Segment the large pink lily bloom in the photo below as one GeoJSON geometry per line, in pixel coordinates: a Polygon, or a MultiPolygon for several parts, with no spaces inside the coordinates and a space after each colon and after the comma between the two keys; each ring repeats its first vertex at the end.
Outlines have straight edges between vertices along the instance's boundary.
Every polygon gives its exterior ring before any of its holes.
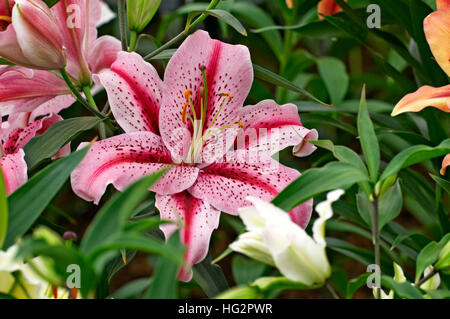
{"type": "MultiPolygon", "coordinates": [[[[437,10],[424,19],[424,31],[431,50],[436,60],[443,70],[450,76],[450,0],[437,0],[437,10]]],[[[450,84],[442,87],[423,86],[416,91],[407,95],[400,100],[395,107],[391,115],[394,116],[407,112],[418,112],[427,107],[434,107],[445,112],[450,112],[450,84]]],[[[449,161],[449,154],[442,163],[441,173],[445,172],[445,168],[449,161]]]]}
{"type": "MultiPolygon", "coordinates": [[[[19,113],[9,116],[8,121],[1,123],[0,134],[1,145],[0,146],[0,165],[5,183],[7,196],[27,181],[27,166],[24,158],[25,154],[23,148],[33,137],[38,136],[45,132],[53,124],[62,120],[60,116],[55,114],[51,114],[41,117],[44,113],[37,112],[33,113],[19,113]],[[37,116],[41,118],[36,120],[37,116]]],[[[68,155],[70,152],[70,145],[66,144],[58,153],[55,157],[56,158],[68,155]]]]}
{"type": "MultiPolygon", "coordinates": [[[[110,66],[121,49],[120,41],[110,36],[103,36],[98,39],[96,26],[101,18],[101,0],[67,0],[60,2],[50,9],[62,36],[67,60],[66,68],[69,74],[77,84],[91,85],[91,73],[95,74],[110,66]]],[[[11,68],[0,70],[0,112],[2,116],[19,112],[32,112],[38,108],[45,108],[50,113],[57,113],[62,109],[69,107],[75,101],[69,89],[63,80],[51,72],[39,70],[33,70],[15,67],[15,72],[9,72],[11,68]]]]}
{"type": "MultiPolygon", "coordinates": [[[[74,192],[85,200],[98,203],[109,183],[121,191],[134,180],[166,167],[171,169],[150,190],[156,192],[156,204],[162,219],[176,222],[162,227],[167,239],[181,225],[181,237],[187,248],[185,263],[179,274],[180,280],[189,281],[192,275],[191,267],[206,257],[212,231],[218,227],[220,212],[236,214],[239,207],[247,205],[245,198],[249,195],[269,200],[300,175],[296,170],[284,166],[271,158],[272,154],[290,145],[296,146],[295,153],[304,157],[315,149],[303,140],[317,138],[317,131],[304,128],[301,123],[296,106],[291,104],[280,106],[270,100],[262,101],[256,105],[243,107],[253,80],[253,70],[248,49],[240,45],[230,45],[210,38],[207,32],[198,31],[186,39],[167,65],[163,83],[152,65],[144,61],[138,54],[121,52],[109,70],[100,73],[99,78],[107,92],[113,114],[126,133],[94,143],[86,157],[72,174],[71,181],[74,192]],[[260,128],[265,134],[252,134],[260,128]]],[[[288,212],[293,220],[304,228],[308,223],[312,208],[312,200],[288,212]]]]}

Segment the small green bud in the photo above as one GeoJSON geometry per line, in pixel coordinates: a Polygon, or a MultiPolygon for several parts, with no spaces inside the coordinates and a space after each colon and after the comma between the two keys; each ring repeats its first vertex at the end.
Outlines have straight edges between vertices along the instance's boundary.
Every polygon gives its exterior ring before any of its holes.
{"type": "Polygon", "coordinates": [[[161,0],[127,0],[127,11],[129,30],[138,33],[142,32],[149,23],[157,11],[161,3],[161,0]]]}

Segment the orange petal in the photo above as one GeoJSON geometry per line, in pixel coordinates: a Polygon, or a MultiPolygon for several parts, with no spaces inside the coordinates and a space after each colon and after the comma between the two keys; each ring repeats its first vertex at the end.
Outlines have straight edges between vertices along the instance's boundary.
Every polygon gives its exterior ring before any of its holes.
{"type": "Polygon", "coordinates": [[[441,10],[431,13],[424,21],[424,31],[428,42],[432,52],[436,60],[443,70],[450,76],[450,10],[441,10]]]}
{"type": "Polygon", "coordinates": [[[323,19],[322,15],[333,15],[341,11],[343,11],[342,10],[337,3],[333,0],[321,0],[318,5],[318,9],[319,19],[323,19]]]}
{"type": "Polygon", "coordinates": [[[437,0],[436,2],[437,10],[450,10],[450,0],[437,0]]]}
{"type": "Polygon", "coordinates": [[[445,175],[446,169],[448,165],[449,167],[450,163],[450,154],[447,154],[444,159],[442,163],[442,167],[440,171],[441,176],[442,175],[445,175]]]}
{"type": "Polygon", "coordinates": [[[443,87],[436,88],[429,86],[424,86],[420,88],[415,92],[407,95],[400,100],[395,107],[391,115],[394,116],[406,112],[418,112],[427,107],[432,106],[437,108],[445,112],[450,112],[450,85],[447,85],[443,87]]]}
{"type": "Polygon", "coordinates": [[[286,0],[286,4],[288,8],[292,9],[294,7],[294,3],[293,0],[286,0]]]}

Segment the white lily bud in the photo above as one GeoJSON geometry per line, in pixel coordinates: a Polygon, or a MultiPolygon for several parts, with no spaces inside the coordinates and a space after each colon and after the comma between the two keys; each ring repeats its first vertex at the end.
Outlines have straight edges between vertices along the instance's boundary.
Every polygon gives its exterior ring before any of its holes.
{"type": "Polygon", "coordinates": [[[307,285],[322,284],[331,274],[331,268],[326,255],[325,228],[325,222],[333,215],[331,204],[344,193],[341,189],[328,194],[326,201],[317,205],[316,210],[319,215],[313,226],[313,237],[309,236],[306,231],[293,222],[287,213],[272,204],[251,196],[247,199],[255,206],[240,208],[239,214],[247,228],[248,232],[239,236],[238,240],[230,245],[231,250],[239,252],[264,263],[277,267],[282,274],[291,281],[300,282],[307,285]]]}

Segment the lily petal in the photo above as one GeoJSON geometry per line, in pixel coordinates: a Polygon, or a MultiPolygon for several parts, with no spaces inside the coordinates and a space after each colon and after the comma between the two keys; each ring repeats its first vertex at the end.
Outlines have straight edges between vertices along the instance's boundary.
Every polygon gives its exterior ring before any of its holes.
{"type": "Polygon", "coordinates": [[[34,67],[30,60],[24,55],[20,46],[18,42],[17,43],[17,38],[15,30],[12,24],[10,24],[5,31],[1,32],[0,47],[0,55],[7,60],[16,64],[29,67],[34,67]]]}
{"type": "MultiPolygon", "coordinates": [[[[232,124],[239,120],[239,116],[245,100],[250,90],[253,79],[253,70],[248,49],[241,45],[231,45],[210,38],[207,32],[199,30],[187,38],[176,52],[169,62],[164,75],[165,87],[159,121],[162,138],[172,154],[175,161],[184,158],[187,151],[184,140],[173,139],[174,132],[180,132],[184,134],[193,133],[192,125],[189,120],[183,122],[182,117],[183,110],[186,100],[184,93],[188,90],[192,91],[192,100],[198,119],[200,118],[200,87],[204,87],[201,68],[205,68],[207,83],[208,103],[204,111],[205,115],[203,129],[203,133],[210,127],[214,129],[232,124]],[[223,92],[232,95],[231,99],[220,96],[223,92]],[[221,109],[223,100],[227,101],[221,109]]],[[[221,130],[221,134],[227,134],[227,140],[231,145],[237,133],[235,128],[221,130]]],[[[187,110],[192,117],[193,113],[189,106],[187,110]]],[[[224,154],[223,152],[216,155],[220,157],[224,154]]],[[[212,139],[205,143],[210,144],[212,139]]]]}
{"type": "MultiPolygon", "coordinates": [[[[249,205],[245,198],[252,196],[268,201],[272,200],[280,191],[300,175],[298,171],[282,165],[270,157],[260,153],[256,154],[243,151],[236,151],[227,154],[226,159],[221,162],[217,162],[206,167],[201,170],[195,183],[188,191],[195,197],[205,200],[218,210],[235,215],[238,213],[238,208],[249,205]]],[[[301,227],[305,227],[309,221],[312,210],[312,203],[308,202],[290,212],[291,217],[294,222],[298,223],[301,227]]]]}
{"type": "Polygon", "coordinates": [[[424,30],[428,43],[433,54],[436,60],[442,69],[450,76],[450,43],[449,39],[450,33],[450,10],[440,10],[430,14],[424,21],[424,30]]]}
{"type": "Polygon", "coordinates": [[[408,94],[401,99],[397,104],[392,112],[392,116],[407,112],[418,112],[429,106],[432,106],[441,110],[445,112],[450,112],[450,85],[445,85],[447,86],[437,88],[429,86],[423,86],[413,93],[408,94]]]}
{"type": "Polygon", "coordinates": [[[92,45],[89,50],[89,54],[88,59],[90,71],[95,74],[101,72],[102,70],[110,68],[112,64],[113,64],[117,57],[117,53],[121,51],[121,44],[119,40],[111,36],[102,36],[94,41],[92,45]]]}
{"type": "Polygon", "coordinates": [[[209,244],[212,232],[219,226],[220,212],[212,207],[206,202],[191,196],[188,192],[184,191],[173,195],[166,196],[156,195],[156,200],[155,205],[160,212],[161,219],[172,221],[177,224],[167,224],[160,226],[166,238],[170,237],[174,231],[178,228],[177,225],[182,225],[180,234],[182,242],[188,247],[184,257],[185,265],[180,271],[179,275],[179,279],[186,282],[190,281],[192,277],[192,273],[191,269],[193,265],[200,262],[205,258],[209,248],[209,244]]]}
{"type": "MultiPolygon", "coordinates": [[[[52,125],[62,120],[61,116],[54,114],[52,114],[43,118],[36,120],[32,117],[32,113],[27,113],[17,113],[10,115],[7,122],[2,123],[2,137],[5,141],[3,147],[4,154],[12,154],[17,152],[21,149],[34,137],[42,134],[52,125]]],[[[64,156],[70,153],[70,143],[63,147],[57,155],[57,157],[64,156]]]]}
{"type": "MultiPolygon", "coordinates": [[[[173,194],[185,190],[193,184],[198,174],[198,168],[190,166],[173,166],[169,152],[165,147],[160,137],[150,132],[134,132],[117,136],[94,143],[86,156],[79,166],[74,170],[71,176],[72,188],[78,196],[88,201],[93,201],[97,204],[109,184],[113,184],[118,190],[122,190],[138,179],[166,167],[171,168],[150,190],[162,195],[173,194]]],[[[81,144],[81,148],[87,144],[81,144]]]]}
{"type": "Polygon", "coordinates": [[[90,78],[90,74],[87,63],[88,51],[90,47],[97,37],[96,23],[101,19],[101,8],[99,0],[66,0],[59,2],[51,8],[52,13],[54,16],[59,29],[62,34],[64,45],[66,50],[67,64],[66,68],[69,74],[74,78],[81,81],[90,78]]]}
{"type": "Polygon", "coordinates": [[[323,19],[322,15],[333,15],[337,13],[342,11],[342,10],[338,4],[333,0],[321,0],[318,4],[318,9],[319,19],[323,19]]]}
{"type": "Polygon", "coordinates": [[[17,153],[5,155],[0,158],[0,167],[2,171],[5,183],[6,190],[7,196],[13,192],[27,181],[27,167],[26,163],[24,159],[25,154],[21,148],[17,153]]]}
{"type": "Polygon", "coordinates": [[[70,91],[62,79],[50,72],[39,70],[31,70],[24,68],[10,68],[0,74],[0,114],[3,116],[13,113],[20,112],[33,112],[37,107],[41,108],[41,112],[48,112],[41,114],[53,113],[57,113],[62,109],[72,104],[74,100],[70,95],[70,91]]]}
{"type": "Polygon", "coordinates": [[[158,115],[162,96],[163,83],[160,79],[157,72],[152,65],[144,61],[140,55],[133,53],[120,52],[117,56],[117,60],[112,64],[111,69],[100,73],[98,77],[100,81],[107,91],[112,111],[119,124],[126,132],[143,131],[149,131],[159,135],[158,115]]]}
{"type": "Polygon", "coordinates": [[[450,0],[436,0],[437,11],[438,10],[450,10],[450,0]]]}
{"type": "Polygon", "coordinates": [[[315,148],[312,144],[304,142],[304,139],[308,137],[317,137],[316,134],[311,134],[312,131],[302,126],[297,107],[293,104],[278,105],[274,100],[264,100],[255,105],[245,106],[242,111],[240,120],[243,124],[243,130],[240,131],[237,138],[237,148],[240,149],[246,148],[250,151],[258,151],[267,153],[272,155],[289,146],[295,146],[296,154],[300,154],[303,156],[309,155],[315,148]],[[311,146],[306,146],[303,144],[310,144],[311,146]]]}
{"type": "Polygon", "coordinates": [[[445,175],[446,171],[446,169],[450,164],[450,154],[447,154],[444,158],[440,172],[441,175],[445,175]]]}

